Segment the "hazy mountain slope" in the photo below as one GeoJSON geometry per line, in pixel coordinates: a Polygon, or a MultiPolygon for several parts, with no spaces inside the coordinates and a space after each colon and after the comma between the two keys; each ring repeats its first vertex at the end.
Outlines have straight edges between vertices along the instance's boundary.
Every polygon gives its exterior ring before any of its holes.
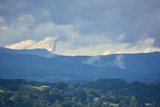
{"type": "Polygon", "coordinates": [[[159,80],[160,80],[160,71],[159,73],[160,65],[159,67],[160,61],[160,52],[141,54],[132,54],[114,55],[98,56],[94,57],[86,56],[76,56],[72,57],[68,56],[61,56],[57,55],[53,57],[48,58],[39,56],[38,55],[22,54],[21,55],[19,51],[14,52],[14,50],[7,50],[7,48],[4,52],[4,48],[0,50],[0,77],[3,78],[24,78],[30,80],[51,81],[68,81],[91,80],[95,80],[101,78],[121,78],[130,81],[134,81],[153,82],[159,80]]]}
{"type": "Polygon", "coordinates": [[[9,49],[1,47],[0,49],[0,53],[6,53],[19,54],[23,54],[36,55],[49,58],[52,57],[56,56],[56,55],[50,52],[45,49],[29,49],[15,50],[9,49]]]}

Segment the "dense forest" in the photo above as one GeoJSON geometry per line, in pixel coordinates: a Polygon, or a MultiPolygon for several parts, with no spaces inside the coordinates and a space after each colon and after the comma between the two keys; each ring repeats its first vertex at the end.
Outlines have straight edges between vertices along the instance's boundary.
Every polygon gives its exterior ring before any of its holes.
{"type": "Polygon", "coordinates": [[[160,84],[158,83],[153,84],[149,84],[138,82],[134,82],[130,83],[120,79],[100,79],[96,81],[92,81],[85,83],[66,83],[62,82],[50,83],[31,81],[27,81],[22,79],[0,79],[0,107],[160,107],[160,84]]]}

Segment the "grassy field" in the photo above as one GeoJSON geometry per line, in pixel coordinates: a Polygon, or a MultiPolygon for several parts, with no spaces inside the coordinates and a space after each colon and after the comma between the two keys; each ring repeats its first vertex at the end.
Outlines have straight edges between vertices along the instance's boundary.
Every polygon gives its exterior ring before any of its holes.
{"type": "Polygon", "coordinates": [[[5,91],[2,89],[0,89],[0,93],[3,93],[5,91]]]}
{"type": "Polygon", "coordinates": [[[32,88],[36,89],[40,91],[42,91],[46,88],[45,87],[39,86],[29,86],[32,88]]]}
{"type": "Polygon", "coordinates": [[[118,104],[112,103],[110,103],[110,106],[113,107],[119,107],[118,104]]]}
{"type": "MultiPolygon", "coordinates": [[[[119,107],[119,105],[114,103],[109,103],[110,107],[119,107]]],[[[104,105],[107,105],[107,102],[103,102],[104,105]]]]}

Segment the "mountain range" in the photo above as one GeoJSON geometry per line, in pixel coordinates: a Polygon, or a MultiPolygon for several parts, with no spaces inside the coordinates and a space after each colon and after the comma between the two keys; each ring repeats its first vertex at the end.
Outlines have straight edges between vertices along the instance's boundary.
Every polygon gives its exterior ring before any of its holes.
{"type": "Polygon", "coordinates": [[[109,55],[89,56],[65,56],[54,54],[44,49],[30,49],[16,50],[4,48],[0,48],[0,78],[18,78],[30,80],[34,80],[51,82],[58,81],[81,81],[96,80],[102,78],[118,78],[123,79],[129,81],[139,81],[148,83],[152,83],[160,80],[160,52],[143,53],[129,54],[113,54],[109,55]]]}

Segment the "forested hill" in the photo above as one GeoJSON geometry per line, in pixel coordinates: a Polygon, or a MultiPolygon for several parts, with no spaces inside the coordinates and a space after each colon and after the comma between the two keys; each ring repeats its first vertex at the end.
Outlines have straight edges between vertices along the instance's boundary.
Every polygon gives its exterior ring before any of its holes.
{"type": "Polygon", "coordinates": [[[63,83],[65,82],[48,83],[32,81],[28,82],[26,80],[20,79],[0,79],[0,107],[152,107],[160,107],[160,84],[148,84],[139,82],[135,82],[129,83],[123,80],[119,79],[99,79],[99,80],[81,84],[82,83],[71,84],[63,83]]]}
{"type": "Polygon", "coordinates": [[[42,49],[24,50],[15,50],[4,48],[0,48],[0,78],[6,79],[13,78],[11,79],[19,78],[29,80],[45,81],[49,82],[62,81],[86,81],[95,80],[103,78],[105,79],[108,78],[119,78],[123,79],[127,81],[139,81],[149,83],[153,83],[157,81],[160,81],[160,52],[145,53],[133,54],[115,54],[111,55],[89,56],[66,56],[56,55],[47,51],[47,50],[42,49]]]}

